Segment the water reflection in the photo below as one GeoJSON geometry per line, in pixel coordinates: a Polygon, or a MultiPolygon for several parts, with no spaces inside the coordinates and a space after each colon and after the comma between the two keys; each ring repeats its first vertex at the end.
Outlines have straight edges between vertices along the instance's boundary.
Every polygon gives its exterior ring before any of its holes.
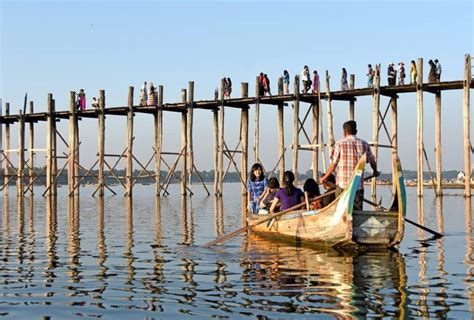
{"type": "Polygon", "coordinates": [[[246,259],[242,263],[243,271],[242,280],[245,284],[244,289],[248,300],[252,307],[264,311],[274,312],[307,313],[324,314],[342,318],[355,317],[369,317],[377,315],[404,318],[407,296],[406,287],[405,261],[401,254],[394,252],[380,252],[346,256],[333,251],[320,252],[307,248],[289,246],[262,238],[252,234],[244,247],[246,259]],[[287,297],[291,299],[275,299],[275,295],[281,297],[287,297]]]}
{"type": "Polygon", "coordinates": [[[133,299],[133,283],[135,279],[135,275],[136,273],[134,265],[135,258],[133,254],[134,242],[133,219],[133,197],[126,197],[125,202],[126,200],[126,243],[124,255],[127,272],[127,276],[125,284],[130,287],[125,290],[131,291],[131,296],[128,298],[133,299]]]}
{"type": "Polygon", "coordinates": [[[106,266],[107,256],[107,252],[106,239],[104,229],[104,197],[98,197],[98,220],[97,243],[97,252],[98,250],[97,261],[98,268],[97,273],[97,279],[101,284],[104,289],[106,284],[105,282],[108,268],[106,266]]]}
{"type": "Polygon", "coordinates": [[[192,202],[192,198],[188,198],[185,196],[181,196],[181,214],[182,234],[182,238],[181,245],[192,245],[194,242],[194,226],[193,217],[192,202]],[[189,208],[188,206],[189,203],[189,208]]]}
{"type": "MultiPolygon", "coordinates": [[[[57,233],[57,205],[56,196],[52,195],[48,195],[46,199],[46,241],[47,263],[46,272],[45,270],[47,287],[51,287],[56,278],[55,271],[58,265],[59,258],[57,254],[56,242],[58,238],[57,233]]],[[[52,287],[51,290],[46,293],[46,296],[50,296],[54,295],[54,290],[52,287]]]]}
{"type": "Polygon", "coordinates": [[[472,226],[472,213],[471,198],[466,198],[465,201],[466,240],[466,252],[464,261],[467,266],[466,277],[465,281],[467,285],[467,296],[469,300],[469,306],[471,313],[474,313],[474,256],[474,245],[473,234],[474,232],[472,226]]]}

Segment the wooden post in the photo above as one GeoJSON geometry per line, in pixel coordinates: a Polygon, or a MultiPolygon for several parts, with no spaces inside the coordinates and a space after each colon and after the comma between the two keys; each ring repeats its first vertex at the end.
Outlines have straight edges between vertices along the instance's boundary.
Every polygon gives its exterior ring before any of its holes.
{"type": "Polygon", "coordinates": [[[74,197],[75,179],[75,160],[76,162],[75,156],[77,147],[75,137],[76,139],[76,135],[77,127],[76,129],[77,121],[77,114],[75,102],[76,102],[76,95],[74,91],[70,91],[69,116],[69,143],[68,166],[68,193],[69,197],[74,197]]]}
{"type": "Polygon", "coordinates": [[[436,163],[436,196],[442,196],[442,151],[441,128],[441,91],[437,91],[435,95],[435,141],[436,163]]]}
{"type": "MultiPolygon", "coordinates": [[[[284,104],[280,103],[278,106],[278,114],[277,135],[278,151],[279,167],[279,182],[283,181],[283,176],[285,169],[285,157],[284,152],[285,154],[284,133],[284,104]]],[[[278,81],[278,95],[280,96],[284,94],[283,87],[283,77],[280,77],[278,81]]]]}
{"type": "Polygon", "coordinates": [[[218,184],[219,178],[219,174],[218,170],[219,170],[218,162],[219,156],[218,158],[219,148],[219,118],[218,109],[214,109],[216,110],[213,110],[213,117],[214,139],[214,146],[213,150],[214,166],[214,193],[217,197],[219,194],[218,184]]]}
{"type": "Polygon", "coordinates": [[[155,190],[156,196],[160,196],[161,184],[161,158],[162,146],[163,124],[163,86],[159,84],[158,89],[158,106],[154,114],[155,138],[155,177],[156,175],[155,182],[155,190]]]}
{"type": "MultiPolygon", "coordinates": [[[[351,98],[351,99],[349,102],[349,118],[350,120],[354,120],[355,118],[355,98],[351,98]]],[[[355,76],[354,74],[350,74],[349,84],[349,88],[352,90],[354,89],[355,83],[355,76]]]]}
{"type": "Polygon", "coordinates": [[[323,168],[323,172],[326,172],[326,158],[325,145],[323,135],[323,110],[321,98],[321,90],[319,90],[318,93],[318,105],[319,117],[318,115],[319,121],[319,125],[318,123],[319,131],[318,129],[319,134],[318,139],[318,143],[320,146],[322,164],[323,168]]]}
{"type": "MultiPolygon", "coordinates": [[[[6,161],[11,159],[10,154],[8,150],[10,150],[10,124],[6,122],[5,127],[5,138],[4,157],[7,157],[4,161],[4,187],[5,197],[8,198],[8,193],[9,189],[8,185],[9,177],[9,161],[6,161]]],[[[9,116],[10,114],[10,104],[6,102],[5,107],[5,116],[9,116]]]]}
{"type": "Polygon", "coordinates": [[[299,76],[296,74],[294,82],[294,89],[295,95],[294,93],[293,112],[293,134],[292,157],[292,169],[295,176],[295,180],[294,185],[297,186],[298,184],[298,159],[299,137],[298,131],[299,127],[299,88],[299,76]]]}
{"type": "Polygon", "coordinates": [[[256,88],[255,86],[256,94],[255,92],[256,98],[255,110],[254,123],[254,161],[255,163],[260,162],[259,153],[259,124],[260,96],[260,92],[259,79],[257,76],[256,81],[256,88]]]}
{"type": "Polygon", "coordinates": [[[423,59],[418,57],[417,64],[417,126],[417,196],[422,198],[423,194],[423,59]]]}
{"type": "Polygon", "coordinates": [[[194,86],[194,81],[189,81],[189,93],[188,97],[187,116],[187,152],[188,160],[187,164],[188,166],[188,181],[190,193],[192,197],[192,180],[194,164],[193,141],[193,120],[194,86]]]}
{"type": "Polygon", "coordinates": [[[278,80],[278,95],[280,96],[284,94],[283,91],[283,77],[279,77],[278,80]]]}
{"type": "Polygon", "coordinates": [[[18,147],[18,156],[17,179],[17,197],[23,197],[24,181],[24,160],[25,138],[25,116],[21,109],[19,112],[19,124],[18,147]]]}
{"type": "Polygon", "coordinates": [[[225,84],[224,79],[222,79],[221,84],[221,104],[219,120],[219,146],[218,161],[219,183],[219,196],[222,196],[223,188],[224,162],[223,164],[224,158],[223,160],[224,152],[224,113],[225,109],[224,104],[224,92],[225,84]]]}
{"type": "MultiPolygon", "coordinates": [[[[396,159],[394,157],[398,156],[398,111],[397,100],[398,96],[392,96],[391,99],[391,105],[390,103],[391,109],[391,130],[392,162],[392,166],[396,163],[392,160],[396,159]]],[[[395,191],[395,185],[393,185],[391,190],[395,191]]],[[[394,172],[393,170],[392,168],[392,172],[394,172]]]]}
{"type": "MultiPolygon", "coordinates": [[[[186,186],[187,188],[187,181],[186,177],[187,173],[187,121],[187,115],[185,111],[181,113],[181,153],[182,151],[181,158],[181,195],[186,195],[187,193],[186,186]]],[[[187,98],[187,93],[186,89],[182,89],[181,94],[182,102],[186,104],[187,98]]]]}
{"type": "Polygon", "coordinates": [[[48,190],[47,194],[49,197],[52,193],[53,165],[53,128],[54,130],[53,121],[54,121],[53,116],[54,109],[53,108],[53,98],[50,92],[47,97],[47,140],[46,147],[47,151],[46,174],[46,187],[48,190]]]}
{"type": "Polygon", "coordinates": [[[55,106],[55,99],[53,99],[52,102],[52,110],[53,108],[52,117],[52,187],[51,191],[52,195],[56,196],[57,194],[57,185],[58,187],[57,178],[58,171],[57,160],[57,133],[56,118],[55,114],[56,110],[55,106]]]}
{"type": "Polygon", "coordinates": [[[126,191],[125,195],[132,198],[133,167],[133,128],[134,122],[133,120],[134,116],[133,105],[134,87],[129,85],[128,96],[128,100],[127,123],[127,139],[126,162],[126,191]]]}
{"type": "Polygon", "coordinates": [[[319,101],[316,103],[312,104],[312,140],[311,144],[313,145],[312,156],[313,180],[314,178],[317,182],[318,177],[319,163],[319,147],[315,147],[316,144],[318,144],[319,136],[319,101]]]}
{"type": "MultiPolygon", "coordinates": [[[[378,152],[379,130],[379,121],[380,99],[380,86],[381,78],[379,73],[376,73],[374,81],[373,102],[373,138],[372,136],[373,148],[372,146],[374,156],[376,161],[378,160],[378,152]]],[[[372,179],[371,188],[371,194],[374,199],[376,196],[376,179],[372,179]]]]}
{"type": "Polygon", "coordinates": [[[99,95],[99,99],[98,130],[99,128],[98,137],[98,169],[99,197],[104,196],[104,188],[105,184],[104,179],[104,165],[105,143],[105,91],[100,89],[99,95]]]}
{"type": "MultiPolygon", "coordinates": [[[[29,180],[28,184],[30,185],[31,194],[33,194],[34,186],[33,187],[34,175],[34,156],[35,154],[33,150],[34,148],[34,122],[30,120],[29,127],[29,176],[29,180]]],[[[29,108],[29,114],[33,114],[34,107],[33,102],[34,101],[30,101],[29,108]]]]}
{"type": "MultiPolygon", "coordinates": [[[[241,169],[242,179],[244,183],[241,188],[242,195],[246,195],[247,191],[246,184],[248,178],[247,173],[248,175],[248,136],[249,114],[249,109],[250,108],[246,107],[241,109],[241,137],[242,141],[241,146],[241,169]]],[[[241,88],[242,98],[248,97],[248,83],[241,83],[241,88]]]]}
{"type": "Polygon", "coordinates": [[[471,64],[472,62],[470,54],[466,54],[465,57],[464,82],[463,99],[463,111],[464,145],[465,183],[465,197],[470,198],[471,196],[470,184],[471,172],[471,156],[470,133],[470,84],[472,76],[471,73],[471,64]]]}
{"type": "Polygon", "coordinates": [[[328,70],[326,70],[326,90],[327,112],[327,121],[328,139],[329,151],[329,155],[331,155],[335,144],[333,125],[333,118],[331,102],[330,89],[330,78],[328,70]]]}

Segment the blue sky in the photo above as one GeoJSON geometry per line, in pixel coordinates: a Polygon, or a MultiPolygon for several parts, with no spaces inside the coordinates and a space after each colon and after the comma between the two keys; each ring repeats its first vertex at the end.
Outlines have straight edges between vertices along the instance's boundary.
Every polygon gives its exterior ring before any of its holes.
{"type": "MultiPolygon", "coordinates": [[[[164,85],[164,102],[179,102],[181,89],[186,87],[189,80],[195,80],[195,100],[212,98],[221,77],[230,76],[234,84],[233,96],[240,95],[240,81],[248,81],[252,96],[256,74],[262,71],[269,75],[275,93],[277,79],[286,68],[293,79],[306,63],[321,74],[329,69],[332,88],[338,89],[341,67],[356,75],[356,87],[366,86],[366,63],[382,63],[382,84],[386,84],[385,69],[389,62],[409,61],[422,56],[425,60],[438,58],[443,66],[443,80],[462,80],[464,54],[473,52],[473,5],[471,1],[424,1],[420,2],[366,1],[285,2],[215,1],[211,2],[187,1],[80,1],[1,1],[1,85],[0,96],[4,102],[10,102],[13,114],[22,107],[25,91],[34,102],[36,111],[44,111],[47,93],[53,92],[58,110],[66,110],[70,91],[84,88],[89,102],[102,89],[106,90],[106,106],[126,105],[128,85],[138,88],[144,80],[164,85]]],[[[443,93],[443,169],[463,169],[462,91],[443,93]]],[[[416,96],[410,94],[401,96],[399,104],[400,153],[405,168],[416,168],[416,96]]],[[[212,112],[197,111],[195,117],[195,137],[196,159],[199,170],[211,169],[212,127],[212,112]]],[[[261,123],[262,159],[271,168],[276,160],[276,109],[272,106],[263,106],[261,123]]],[[[142,159],[149,157],[152,151],[152,117],[139,115],[137,120],[135,153],[142,159]]],[[[81,125],[81,162],[92,163],[96,153],[97,122],[86,118],[81,125]]],[[[125,145],[125,118],[108,116],[106,153],[120,153],[125,145]]],[[[434,97],[425,93],[425,145],[434,168],[434,97]]],[[[372,98],[360,98],[356,103],[356,119],[359,123],[361,137],[371,140],[372,98]]],[[[166,114],[164,148],[170,152],[179,149],[179,116],[166,114]]],[[[226,123],[228,146],[237,144],[239,112],[230,110],[226,123]]],[[[335,138],[341,138],[341,127],[348,114],[348,103],[334,102],[335,138]]],[[[286,144],[291,144],[291,107],[285,110],[286,144]]],[[[380,154],[381,169],[389,170],[388,151],[382,150],[380,154]]],[[[310,154],[302,154],[300,164],[302,172],[310,167],[310,154]]],[[[39,125],[36,146],[46,145],[41,136],[45,126],[39,125]]],[[[67,136],[67,121],[59,125],[60,130],[67,136]]],[[[383,97],[380,108],[385,109],[389,99],[383,97]]],[[[288,152],[288,168],[291,156],[288,152]]],[[[38,155],[39,161],[45,157],[38,155]]]]}

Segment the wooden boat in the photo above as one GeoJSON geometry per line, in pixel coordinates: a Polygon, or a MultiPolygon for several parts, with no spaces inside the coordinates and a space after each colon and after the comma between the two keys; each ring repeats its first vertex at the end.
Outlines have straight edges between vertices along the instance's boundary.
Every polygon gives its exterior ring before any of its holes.
{"type": "MultiPolygon", "coordinates": [[[[398,157],[394,157],[393,170],[393,182],[395,193],[390,209],[362,210],[354,210],[353,206],[356,193],[361,180],[366,161],[365,154],[358,163],[351,178],[348,188],[329,205],[319,210],[301,210],[293,211],[261,224],[254,227],[252,231],[260,235],[277,239],[296,244],[341,248],[354,248],[367,247],[381,249],[397,247],[402,240],[404,232],[404,219],[406,212],[406,194],[401,165],[398,157]]],[[[249,224],[256,223],[261,219],[265,219],[265,215],[250,215],[249,224]]]]}

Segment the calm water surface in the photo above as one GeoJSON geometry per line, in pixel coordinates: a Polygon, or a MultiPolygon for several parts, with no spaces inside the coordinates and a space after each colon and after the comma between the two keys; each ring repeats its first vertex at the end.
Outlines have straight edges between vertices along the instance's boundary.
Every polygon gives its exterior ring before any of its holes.
{"type": "MultiPolygon", "coordinates": [[[[15,189],[11,188],[8,202],[1,196],[0,279],[0,315],[4,318],[93,318],[305,318],[437,318],[472,319],[474,310],[474,234],[471,202],[458,195],[462,190],[445,191],[451,195],[435,200],[431,190],[425,190],[426,196],[422,202],[416,198],[414,188],[408,188],[408,217],[444,234],[442,239],[430,240],[430,235],[407,224],[404,239],[398,252],[353,255],[295,247],[268,241],[250,234],[242,235],[211,249],[203,249],[200,245],[241,226],[243,219],[239,184],[226,184],[222,202],[207,196],[196,185],[193,199],[181,199],[177,185],[170,188],[171,196],[158,199],[153,196],[154,186],[135,186],[133,201],[119,196],[111,196],[101,200],[91,197],[94,188],[82,188],[78,210],[73,210],[74,203],[68,203],[65,187],[60,188],[57,202],[50,205],[37,188],[35,198],[25,197],[23,205],[17,202],[15,189]]],[[[391,195],[388,187],[380,187],[383,203],[387,206],[391,195]]]]}

